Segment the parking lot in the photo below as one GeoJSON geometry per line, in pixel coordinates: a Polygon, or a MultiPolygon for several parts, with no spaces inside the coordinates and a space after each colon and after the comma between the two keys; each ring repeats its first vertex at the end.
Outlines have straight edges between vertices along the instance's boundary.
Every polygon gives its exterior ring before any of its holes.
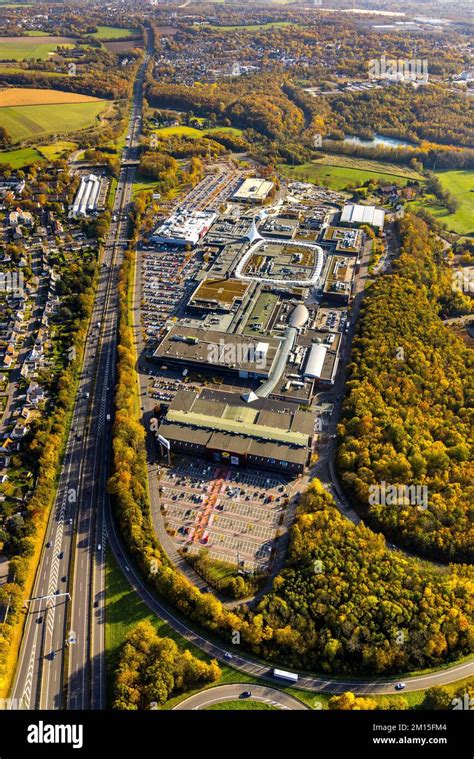
{"type": "Polygon", "coordinates": [[[171,469],[162,469],[160,481],[160,505],[167,530],[180,548],[186,548],[188,553],[195,554],[206,548],[212,558],[237,565],[246,570],[270,571],[273,555],[274,543],[283,520],[287,499],[287,484],[284,479],[270,473],[264,474],[250,470],[238,470],[222,465],[215,465],[208,462],[183,460],[171,469]]]}
{"type": "Polygon", "coordinates": [[[211,208],[216,209],[233,193],[241,181],[243,174],[228,165],[222,165],[220,164],[215,167],[215,172],[208,174],[189,192],[180,205],[191,211],[202,210],[211,208]]]}
{"type": "Polygon", "coordinates": [[[150,374],[150,382],[148,396],[154,400],[167,403],[171,402],[178,389],[181,387],[181,382],[177,379],[162,377],[154,378],[150,374]]]}
{"type": "Polygon", "coordinates": [[[173,316],[190,293],[192,289],[191,281],[201,266],[199,258],[192,253],[181,250],[166,250],[158,249],[153,251],[143,250],[142,255],[141,278],[141,302],[142,325],[147,339],[161,337],[167,320],[173,316]]]}

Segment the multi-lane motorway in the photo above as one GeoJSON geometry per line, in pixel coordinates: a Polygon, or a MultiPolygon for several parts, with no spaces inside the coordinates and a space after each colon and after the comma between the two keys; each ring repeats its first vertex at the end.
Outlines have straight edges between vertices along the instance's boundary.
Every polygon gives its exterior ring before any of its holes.
{"type": "Polygon", "coordinates": [[[105,706],[104,606],[105,602],[105,535],[103,515],[107,497],[106,484],[109,472],[118,311],[118,273],[127,244],[128,220],[140,128],[143,78],[148,57],[148,52],[136,78],[129,122],[127,145],[124,149],[113,209],[113,216],[100,265],[99,279],[84,352],[83,363],[72,419],[71,427],[54,506],[51,513],[31,599],[28,604],[23,640],[12,695],[13,703],[25,709],[99,709],[105,706]]]}

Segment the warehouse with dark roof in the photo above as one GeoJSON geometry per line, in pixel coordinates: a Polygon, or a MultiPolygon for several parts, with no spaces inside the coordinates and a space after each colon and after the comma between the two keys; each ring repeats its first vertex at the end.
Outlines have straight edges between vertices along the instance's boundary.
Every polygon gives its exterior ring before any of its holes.
{"type": "Polygon", "coordinates": [[[228,394],[214,393],[212,397],[203,393],[183,389],[178,391],[160,425],[157,433],[168,440],[173,451],[206,457],[217,463],[228,463],[234,465],[278,470],[293,475],[303,473],[308,460],[313,436],[313,414],[302,410],[290,410],[281,403],[259,399],[257,404],[242,404],[235,396],[230,404],[228,394]]]}

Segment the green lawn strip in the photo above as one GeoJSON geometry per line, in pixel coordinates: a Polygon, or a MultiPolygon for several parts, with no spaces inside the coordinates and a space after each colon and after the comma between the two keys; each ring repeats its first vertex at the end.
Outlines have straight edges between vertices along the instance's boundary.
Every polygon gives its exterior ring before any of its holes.
{"type": "Polygon", "coordinates": [[[116,192],[118,184],[118,180],[116,177],[112,176],[110,180],[110,185],[108,193],[107,201],[107,205],[110,210],[112,210],[114,205],[116,192]]]}
{"type": "Polygon", "coordinates": [[[40,161],[44,161],[43,157],[36,148],[29,147],[20,149],[0,152],[0,165],[5,164],[9,164],[16,170],[40,161]]]}
{"type": "MultiPolygon", "coordinates": [[[[118,661],[120,648],[129,630],[141,621],[147,620],[153,624],[159,635],[173,639],[181,650],[188,649],[195,657],[208,662],[209,658],[203,651],[187,641],[160,618],[151,611],[131,588],[111,553],[108,550],[106,565],[106,616],[105,639],[107,683],[109,697],[108,706],[112,704],[113,677],[118,661]]],[[[222,673],[220,680],[210,686],[245,682],[251,684],[259,684],[269,687],[268,682],[243,674],[230,666],[219,662],[222,673]]],[[[279,688],[312,706],[316,699],[326,704],[329,697],[325,694],[314,694],[293,688],[279,688]]],[[[203,689],[198,689],[170,698],[161,708],[167,710],[171,709],[181,701],[203,689]]]]}
{"type": "Polygon", "coordinates": [[[6,128],[8,133],[17,141],[28,139],[50,133],[71,133],[93,125],[102,111],[107,107],[109,101],[94,101],[90,102],[34,105],[28,106],[7,106],[0,108],[0,125],[6,128]]]}
{"type": "Polygon", "coordinates": [[[252,710],[278,710],[278,707],[262,702],[261,702],[244,699],[242,700],[238,700],[228,701],[207,706],[203,710],[216,711],[229,711],[252,710]]]}
{"type": "Polygon", "coordinates": [[[287,164],[281,164],[277,167],[283,175],[294,181],[305,181],[326,186],[330,189],[338,191],[343,190],[349,185],[360,186],[367,181],[380,181],[390,184],[394,182],[404,186],[408,181],[409,177],[403,175],[386,172],[317,163],[307,163],[297,166],[291,166],[287,164]]]}

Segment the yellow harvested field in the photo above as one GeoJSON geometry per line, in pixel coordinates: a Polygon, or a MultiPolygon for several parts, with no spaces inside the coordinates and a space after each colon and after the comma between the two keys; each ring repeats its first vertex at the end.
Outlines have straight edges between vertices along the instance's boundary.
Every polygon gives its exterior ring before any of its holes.
{"type": "Polygon", "coordinates": [[[0,107],[38,105],[44,105],[65,104],[90,102],[100,100],[98,98],[80,94],[50,89],[30,88],[9,88],[0,90],[0,107]]]}

